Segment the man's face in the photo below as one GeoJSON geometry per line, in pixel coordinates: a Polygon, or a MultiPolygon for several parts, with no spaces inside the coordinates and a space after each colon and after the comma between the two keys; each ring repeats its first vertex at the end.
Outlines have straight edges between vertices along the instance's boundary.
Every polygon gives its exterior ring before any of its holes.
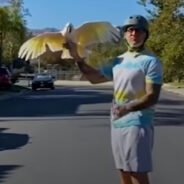
{"type": "Polygon", "coordinates": [[[135,47],[133,48],[141,46],[144,42],[146,38],[147,34],[145,30],[136,28],[132,26],[130,28],[129,26],[124,34],[124,37],[127,41],[130,46],[131,47],[135,47]]]}

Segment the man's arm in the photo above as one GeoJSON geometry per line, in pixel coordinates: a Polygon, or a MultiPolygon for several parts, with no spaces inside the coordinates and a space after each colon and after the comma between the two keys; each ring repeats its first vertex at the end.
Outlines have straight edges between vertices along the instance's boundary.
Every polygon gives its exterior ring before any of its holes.
{"type": "Polygon", "coordinates": [[[123,105],[124,106],[119,106],[115,107],[114,112],[117,116],[122,116],[128,113],[129,112],[140,110],[147,108],[157,103],[159,96],[161,88],[161,85],[157,84],[146,84],[146,94],[142,97],[141,98],[136,100],[132,103],[123,105]]]}
{"type": "Polygon", "coordinates": [[[162,85],[156,84],[146,84],[146,93],[142,98],[138,99],[134,102],[128,106],[126,107],[131,111],[135,111],[147,108],[157,103],[159,97],[161,86],[162,85]]]}
{"type": "Polygon", "coordinates": [[[88,65],[84,60],[84,59],[80,60],[76,60],[76,62],[80,70],[83,74],[87,80],[88,80],[92,83],[94,84],[99,83],[105,82],[109,81],[106,77],[97,70],[94,68],[88,65]]]}
{"type": "Polygon", "coordinates": [[[77,45],[75,43],[71,42],[67,42],[65,45],[65,47],[69,49],[71,55],[74,59],[78,66],[80,70],[86,78],[88,80],[92,83],[94,84],[98,83],[110,81],[108,79],[97,70],[86,63],[84,58],[81,58],[78,54],[77,49],[77,45]]]}

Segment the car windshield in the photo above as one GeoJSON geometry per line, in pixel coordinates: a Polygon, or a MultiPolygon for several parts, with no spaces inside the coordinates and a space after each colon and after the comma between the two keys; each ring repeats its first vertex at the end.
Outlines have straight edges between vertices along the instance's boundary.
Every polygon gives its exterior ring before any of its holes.
{"type": "Polygon", "coordinates": [[[35,78],[38,79],[52,79],[52,76],[49,74],[37,74],[35,78]]]}

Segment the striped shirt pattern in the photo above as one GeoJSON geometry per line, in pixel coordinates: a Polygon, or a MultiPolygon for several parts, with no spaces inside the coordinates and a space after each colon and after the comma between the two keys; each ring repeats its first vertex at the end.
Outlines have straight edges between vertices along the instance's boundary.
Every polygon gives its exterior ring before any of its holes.
{"type": "MultiPolygon", "coordinates": [[[[127,103],[131,103],[135,100],[141,98],[145,93],[145,84],[147,83],[162,84],[162,64],[158,58],[147,50],[140,52],[127,52],[121,55],[114,59],[111,63],[104,67],[100,68],[101,73],[108,78],[113,80],[114,86],[114,105],[122,105],[127,103]]],[[[120,117],[115,117],[112,113],[111,118],[115,127],[118,128],[130,126],[135,125],[150,126],[152,123],[154,115],[154,106],[145,109],[128,113],[124,116],[120,117]]]]}

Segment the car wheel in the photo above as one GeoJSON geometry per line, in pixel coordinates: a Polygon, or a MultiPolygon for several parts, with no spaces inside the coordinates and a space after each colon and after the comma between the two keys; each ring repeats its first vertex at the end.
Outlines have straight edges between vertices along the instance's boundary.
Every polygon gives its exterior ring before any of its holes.
{"type": "Polygon", "coordinates": [[[36,91],[37,88],[36,87],[32,87],[32,90],[35,91],[36,91]]]}
{"type": "Polygon", "coordinates": [[[6,84],[5,89],[9,90],[11,87],[10,83],[9,85],[7,85],[6,84]]]}

